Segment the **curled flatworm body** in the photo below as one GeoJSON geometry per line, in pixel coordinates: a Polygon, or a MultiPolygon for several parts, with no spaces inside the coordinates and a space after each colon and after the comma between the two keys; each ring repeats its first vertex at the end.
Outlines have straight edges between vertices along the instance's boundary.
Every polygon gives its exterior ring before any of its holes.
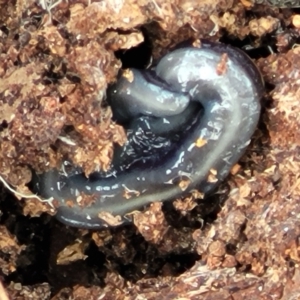
{"type": "Polygon", "coordinates": [[[35,175],[34,184],[35,190],[45,198],[53,197],[58,203],[57,218],[68,225],[86,228],[100,228],[104,226],[119,224],[126,220],[126,215],[154,201],[163,201],[175,199],[195,189],[205,193],[212,191],[218,183],[227,176],[231,168],[239,159],[244,152],[257,125],[260,113],[260,99],[264,89],[261,75],[250,58],[240,50],[227,45],[205,42],[199,47],[181,47],[163,56],[156,66],[149,70],[130,69],[123,72],[117,82],[109,88],[107,95],[117,121],[123,122],[127,130],[128,142],[122,147],[116,148],[111,168],[108,172],[96,172],[87,177],[79,170],[68,173],[64,170],[53,170],[40,175],[35,175]],[[86,205],[78,205],[83,194],[92,200],[86,205]]]}

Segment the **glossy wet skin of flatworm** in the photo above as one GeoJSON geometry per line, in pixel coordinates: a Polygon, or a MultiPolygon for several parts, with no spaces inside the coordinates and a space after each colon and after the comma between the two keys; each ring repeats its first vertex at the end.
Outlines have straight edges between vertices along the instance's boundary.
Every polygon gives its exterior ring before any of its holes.
{"type": "Polygon", "coordinates": [[[245,53],[228,45],[205,42],[199,48],[189,47],[179,48],[165,55],[153,69],[147,70],[130,69],[123,72],[117,82],[108,89],[107,96],[116,120],[122,123],[127,130],[128,141],[124,146],[116,148],[111,168],[108,172],[96,172],[87,177],[77,167],[68,172],[68,166],[62,166],[61,170],[53,170],[40,175],[34,174],[34,191],[45,198],[53,197],[58,203],[57,218],[67,225],[84,228],[97,229],[115,224],[102,216],[120,216],[121,223],[127,221],[126,215],[145,206],[154,201],[174,200],[196,189],[203,193],[209,193],[227,176],[231,168],[240,158],[244,152],[257,125],[260,114],[260,99],[264,91],[263,80],[255,65],[245,53]],[[82,195],[90,195],[93,199],[89,205],[77,205],[82,195]]]}

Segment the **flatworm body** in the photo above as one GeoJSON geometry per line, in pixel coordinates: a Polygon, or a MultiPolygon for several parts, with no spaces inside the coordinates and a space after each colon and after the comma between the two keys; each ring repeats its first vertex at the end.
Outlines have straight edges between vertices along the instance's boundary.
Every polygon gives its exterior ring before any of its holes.
{"type": "Polygon", "coordinates": [[[35,190],[42,196],[46,198],[52,197],[58,201],[57,218],[68,225],[85,228],[98,228],[121,223],[126,220],[126,215],[135,210],[141,209],[153,201],[173,200],[195,189],[203,193],[207,193],[213,190],[217,184],[227,176],[231,168],[239,159],[244,152],[256,127],[260,114],[260,101],[264,88],[260,73],[249,57],[238,49],[223,44],[203,43],[200,48],[189,47],[179,48],[165,55],[152,70],[127,70],[108,91],[108,101],[112,106],[116,119],[126,123],[129,141],[122,147],[116,149],[111,169],[108,173],[97,172],[88,177],[78,170],[70,173],[60,170],[54,170],[35,177],[34,182],[35,190]],[[92,200],[88,205],[79,204],[84,195],[89,195],[92,200]]]}

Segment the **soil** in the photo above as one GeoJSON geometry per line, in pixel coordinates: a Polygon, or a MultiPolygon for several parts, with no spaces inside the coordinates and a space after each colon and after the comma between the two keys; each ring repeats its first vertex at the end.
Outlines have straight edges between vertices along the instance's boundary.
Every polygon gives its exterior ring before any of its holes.
{"type": "Polygon", "coordinates": [[[0,286],[0,299],[31,299],[148,299],[244,299],[300,299],[300,244],[300,104],[300,11],[296,1],[234,0],[57,0],[0,0],[0,179],[2,183],[0,202],[0,279],[4,287],[0,286]],[[246,153],[214,195],[202,200],[178,199],[173,203],[154,202],[146,211],[136,213],[132,224],[95,231],[67,227],[55,220],[55,209],[50,203],[32,196],[30,191],[31,171],[42,172],[59,166],[64,159],[70,160],[87,174],[99,169],[107,170],[113,155],[114,144],[124,144],[126,135],[123,128],[112,121],[112,113],[105,100],[105,92],[108,85],[114,81],[121,67],[145,68],[177,44],[190,39],[220,41],[243,49],[256,63],[265,81],[265,94],[263,98],[261,120],[246,153]]]}

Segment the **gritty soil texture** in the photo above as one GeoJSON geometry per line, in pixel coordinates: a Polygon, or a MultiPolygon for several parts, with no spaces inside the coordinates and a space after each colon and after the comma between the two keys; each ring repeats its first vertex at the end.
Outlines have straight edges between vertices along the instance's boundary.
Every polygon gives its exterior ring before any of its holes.
{"type": "Polygon", "coordinates": [[[42,172],[59,166],[64,159],[70,160],[87,174],[99,169],[108,170],[115,144],[123,144],[126,137],[124,129],[112,121],[112,113],[105,100],[105,92],[108,85],[115,80],[121,67],[145,68],[151,60],[155,61],[179,43],[191,39],[204,39],[224,42],[243,49],[256,63],[266,83],[261,119],[247,152],[215,194],[206,199],[197,201],[191,197],[164,204],[155,201],[145,212],[136,212],[133,224],[97,231],[91,231],[67,227],[54,219],[55,209],[47,203],[34,198],[16,198],[4,185],[0,192],[0,278],[6,291],[0,285],[0,298],[5,299],[5,292],[12,299],[148,299],[235,299],[289,299],[300,299],[300,104],[300,9],[296,7],[297,1],[231,0],[43,0],[0,0],[0,178],[20,193],[30,195],[31,170],[42,172]]]}

